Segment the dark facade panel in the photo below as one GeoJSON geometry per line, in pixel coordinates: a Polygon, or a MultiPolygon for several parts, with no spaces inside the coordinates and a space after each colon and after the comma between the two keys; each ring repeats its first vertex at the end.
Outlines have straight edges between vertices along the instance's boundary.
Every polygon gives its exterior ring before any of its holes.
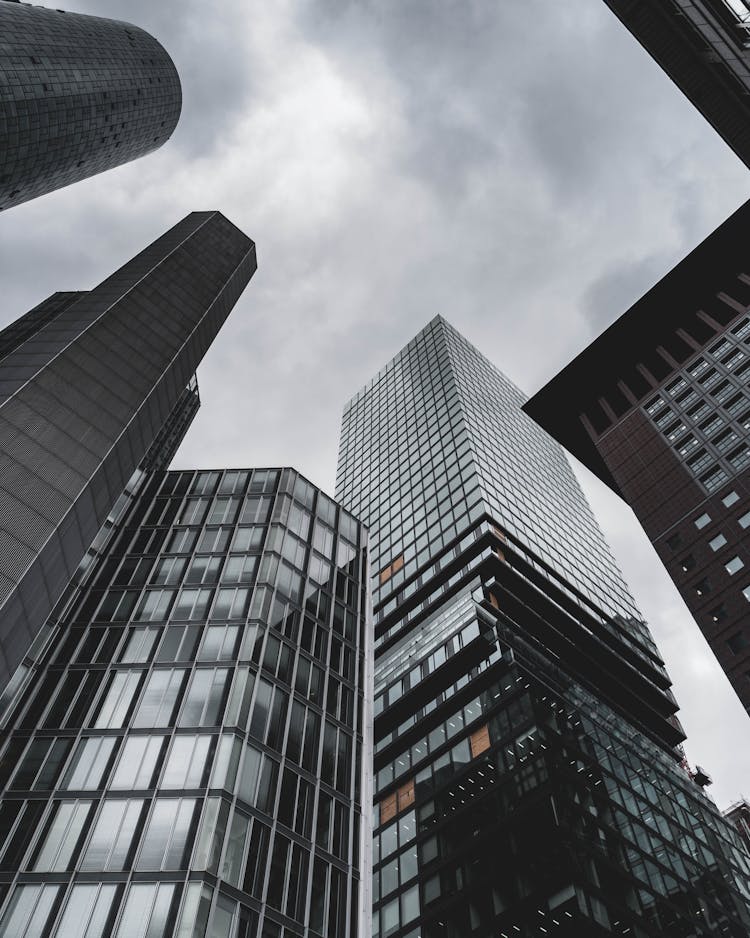
{"type": "Polygon", "coordinates": [[[12,697],[0,700],[3,733],[0,772],[0,937],[43,935],[50,938],[292,938],[370,938],[360,924],[361,880],[369,875],[369,807],[366,798],[371,750],[369,711],[371,653],[366,530],[351,516],[292,469],[147,472],[144,485],[114,526],[110,538],[12,697]]]}
{"type": "Polygon", "coordinates": [[[746,165],[750,166],[750,18],[750,8],[744,0],[604,0],[610,8],[746,165]]]}
{"type": "Polygon", "coordinates": [[[0,2],[0,209],[7,208],[140,157],[157,149],[171,136],[181,111],[181,88],[176,69],[163,47],[144,30],[127,23],[22,3],[0,2]]]}
{"type": "Polygon", "coordinates": [[[70,305],[5,357],[0,365],[0,429],[2,472],[0,511],[0,599],[3,623],[0,633],[0,677],[4,683],[16,667],[136,467],[141,463],[189,382],[205,352],[256,268],[254,243],[217,212],[191,214],[100,285],[70,305]]]}
{"type": "Polygon", "coordinates": [[[621,934],[650,938],[709,937],[716,927],[740,938],[750,929],[750,861],[736,834],[682,764],[678,745],[683,738],[668,674],[562,451],[522,412],[523,394],[446,322],[438,316],[344,408],[337,495],[368,527],[371,539],[375,637],[373,938],[452,938],[548,934],[573,938],[621,934]],[[691,837],[710,844],[710,855],[691,854],[691,837]]]}

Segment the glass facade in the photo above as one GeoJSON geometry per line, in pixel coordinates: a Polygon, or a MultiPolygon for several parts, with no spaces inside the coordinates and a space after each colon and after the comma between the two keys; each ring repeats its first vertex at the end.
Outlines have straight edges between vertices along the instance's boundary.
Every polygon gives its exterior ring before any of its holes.
{"type": "Polygon", "coordinates": [[[0,688],[5,686],[70,581],[102,524],[140,463],[147,456],[194,375],[200,361],[256,269],[255,243],[218,212],[191,213],[89,292],[54,295],[0,334],[0,456],[3,466],[3,521],[0,536],[0,688]]]}
{"type": "Polygon", "coordinates": [[[371,757],[367,707],[369,610],[366,532],[354,518],[291,469],[152,473],[119,521],[20,685],[2,701],[3,748],[0,754],[0,936],[36,938],[282,938],[355,938],[359,934],[360,878],[369,876],[368,811],[362,818],[363,772],[371,757]]]}
{"type": "Polygon", "coordinates": [[[0,211],[137,158],[159,148],[170,137],[178,122],[182,100],[180,81],[172,60],[160,44],[148,33],[127,23],[16,2],[0,2],[0,211]]]}
{"type": "Polygon", "coordinates": [[[733,829],[680,764],[678,745],[683,738],[664,665],[559,446],[522,412],[522,394],[452,327],[438,316],[345,407],[336,496],[369,527],[373,560],[375,667],[374,726],[374,938],[443,938],[621,934],[635,936],[746,935],[750,926],[750,860],[733,829]]]}

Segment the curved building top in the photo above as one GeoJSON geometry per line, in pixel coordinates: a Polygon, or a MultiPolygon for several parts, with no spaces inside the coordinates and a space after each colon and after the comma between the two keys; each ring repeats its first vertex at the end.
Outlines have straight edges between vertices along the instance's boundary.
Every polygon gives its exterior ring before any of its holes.
{"type": "Polygon", "coordinates": [[[172,135],[181,113],[182,95],[178,73],[168,53],[149,33],[128,23],[15,2],[0,2],[0,209],[5,209],[138,158],[160,147],[172,135]]]}

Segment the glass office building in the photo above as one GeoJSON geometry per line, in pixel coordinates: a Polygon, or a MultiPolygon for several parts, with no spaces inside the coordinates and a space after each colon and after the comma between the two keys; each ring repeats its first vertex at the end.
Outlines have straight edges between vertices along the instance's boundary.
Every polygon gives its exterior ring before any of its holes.
{"type": "Polygon", "coordinates": [[[128,23],[9,0],[0,0],[0,211],[151,153],[167,141],[177,125],[183,103],[180,83],[176,68],[164,48],[149,33],[128,23]]]}
{"type": "MultiPolygon", "coordinates": [[[[371,758],[366,699],[369,631],[366,532],[353,517],[291,469],[143,473],[113,515],[80,583],[58,609],[21,684],[2,698],[3,743],[0,758],[0,937],[13,938],[358,938],[361,878],[369,897],[369,812],[360,808],[370,789],[362,778],[371,758]]],[[[164,449],[170,453],[181,426],[178,414],[164,449]]],[[[190,404],[185,400],[179,413],[188,421],[190,404]]]]}
{"type": "Polygon", "coordinates": [[[177,403],[183,398],[206,351],[257,268],[254,242],[217,211],[191,213],[90,291],[55,294],[0,333],[0,460],[2,467],[0,546],[0,690],[7,684],[64,591],[116,501],[157,440],[177,403]]]}
{"type": "Polygon", "coordinates": [[[520,936],[746,936],[750,927],[750,859],[736,834],[681,763],[682,734],[664,665],[559,446],[522,412],[522,393],[442,318],[437,317],[352,399],[344,410],[336,497],[370,528],[373,578],[375,663],[374,732],[374,938],[516,938],[520,936]]]}

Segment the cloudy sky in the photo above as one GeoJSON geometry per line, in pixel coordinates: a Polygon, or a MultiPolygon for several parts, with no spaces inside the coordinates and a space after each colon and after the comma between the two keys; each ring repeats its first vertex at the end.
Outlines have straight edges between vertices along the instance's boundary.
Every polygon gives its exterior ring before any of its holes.
{"type": "MultiPolygon", "coordinates": [[[[184,115],[171,141],[154,155],[0,215],[0,326],[11,321],[55,290],[88,289],[193,209],[219,209],[258,242],[259,270],[198,372],[204,405],[178,457],[178,467],[292,464],[332,493],[341,405],[436,313],[442,314],[531,394],[750,195],[749,173],[599,0],[224,0],[209,7],[196,0],[66,0],[65,9],[130,20],[154,34],[170,52],[183,79],[184,115]]],[[[687,755],[715,776],[714,797],[722,807],[750,791],[750,723],[632,515],[608,490],[581,469],[583,483],[667,660],[690,738],[687,755]]]]}

